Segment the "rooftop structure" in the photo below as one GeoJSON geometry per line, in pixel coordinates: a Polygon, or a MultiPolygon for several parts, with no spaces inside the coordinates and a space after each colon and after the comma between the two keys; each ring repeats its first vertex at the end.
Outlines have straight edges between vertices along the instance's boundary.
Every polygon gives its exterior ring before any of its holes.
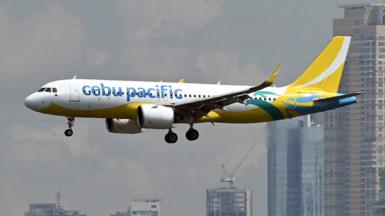
{"type": "Polygon", "coordinates": [[[28,216],[86,216],[85,214],[81,214],[80,211],[76,210],[70,210],[64,209],[61,205],[61,195],[62,194],[58,193],[56,194],[57,198],[57,202],[55,203],[44,203],[30,204],[29,210],[23,215],[28,216]]]}
{"type": "Polygon", "coordinates": [[[159,216],[160,214],[160,199],[135,199],[128,208],[127,211],[123,212],[117,212],[110,216],[159,216]]]}

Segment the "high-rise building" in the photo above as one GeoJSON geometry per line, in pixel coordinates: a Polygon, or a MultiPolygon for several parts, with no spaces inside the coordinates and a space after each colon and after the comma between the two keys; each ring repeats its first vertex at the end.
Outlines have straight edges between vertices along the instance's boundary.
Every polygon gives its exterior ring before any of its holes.
{"type": "Polygon", "coordinates": [[[57,196],[57,200],[56,204],[54,203],[31,204],[30,203],[29,211],[24,214],[26,216],[86,216],[85,214],[81,214],[78,210],[70,210],[64,209],[61,205],[61,199],[60,201],[61,195],[62,194],[58,193],[55,195],[57,196]]]}
{"type": "Polygon", "coordinates": [[[160,201],[162,200],[156,199],[135,199],[128,208],[127,211],[123,212],[117,212],[110,216],[160,216],[160,201]]]}
{"type": "Polygon", "coordinates": [[[379,173],[378,171],[380,185],[380,189],[379,193],[378,200],[374,205],[373,208],[373,212],[374,212],[373,216],[385,216],[385,168],[379,168],[379,173]]]}
{"type": "Polygon", "coordinates": [[[358,104],[333,111],[325,113],[325,188],[324,195],[325,215],[332,216],[371,216],[373,212],[373,205],[378,201],[380,188],[378,180],[378,170],[385,166],[384,139],[385,127],[384,123],[385,109],[384,99],[385,51],[385,4],[353,4],[340,6],[344,9],[344,18],[333,19],[334,35],[342,35],[353,36],[340,86],[340,92],[364,92],[358,99],[358,104]]]}
{"type": "Polygon", "coordinates": [[[268,166],[268,216],[323,216],[323,155],[324,150],[323,141],[323,127],[314,123],[309,116],[296,120],[287,120],[269,123],[268,166]]]}
{"type": "Polygon", "coordinates": [[[213,189],[208,189],[206,192],[206,215],[209,216],[252,216],[252,194],[250,190],[237,188],[232,185],[228,187],[217,188],[213,189]]]}

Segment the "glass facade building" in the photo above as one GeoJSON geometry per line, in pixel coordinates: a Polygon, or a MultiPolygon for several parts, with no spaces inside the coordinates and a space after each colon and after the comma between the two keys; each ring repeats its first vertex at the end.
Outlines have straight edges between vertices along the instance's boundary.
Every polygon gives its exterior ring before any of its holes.
{"type": "Polygon", "coordinates": [[[324,150],[323,139],[323,127],[312,122],[309,116],[301,120],[288,120],[269,123],[268,167],[268,216],[323,216],[323,155],[324,150]]]}
{"type": "Polygon", "coordinates": [[[384,95],[385,83],[385,4],[375,4],[355,4],[343,5],[344,14],[343,18],[334,19],[333,24],[334,35],[347,35],[352,37],[351,43],[339,91],[344,93],[357,92],[364,92],[358,97],[357,104],[325,113],[325,194],[324,198],[325,214],[331,216],[373,216],[375,205],[379,199],[381,186],[379,172],[385,165],[385,99],[384,95]]]}

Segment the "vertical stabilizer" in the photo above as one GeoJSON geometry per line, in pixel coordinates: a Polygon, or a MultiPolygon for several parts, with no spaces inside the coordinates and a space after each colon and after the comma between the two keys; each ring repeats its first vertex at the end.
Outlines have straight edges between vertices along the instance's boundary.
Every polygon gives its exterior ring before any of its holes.
{"type": "Polygon", "coordinates": [[[325,91],[330,92],[338,92],[339,85],[344,67],[350,43],[352,37],[342,36],[335,36],[328,45],[304,72],[299,78],[289,85],[289,88],[300,88],[313,89],[325,91]]]}

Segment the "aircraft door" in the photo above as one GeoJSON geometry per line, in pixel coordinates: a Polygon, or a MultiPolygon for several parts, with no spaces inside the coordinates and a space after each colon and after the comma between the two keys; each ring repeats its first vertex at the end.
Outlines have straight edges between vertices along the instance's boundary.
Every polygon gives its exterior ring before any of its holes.
{"type": "Polygon", "coordinates": [[[72,80],[70,83],[70,102],[80,102],[80,101],[79,84],[77,80],[72,80]]]}

